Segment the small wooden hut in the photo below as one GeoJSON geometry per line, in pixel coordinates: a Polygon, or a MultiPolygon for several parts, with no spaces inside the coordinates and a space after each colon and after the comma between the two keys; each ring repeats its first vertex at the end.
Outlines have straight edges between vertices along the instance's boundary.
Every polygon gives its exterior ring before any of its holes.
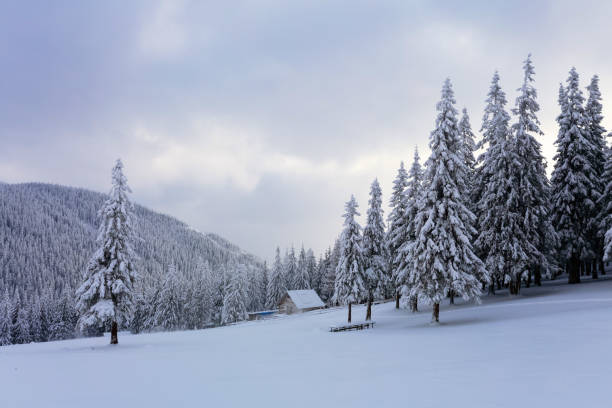
{"type": "Polygon", "coordinates": [[[281,299],[279,303],[279,313],[286,314],[302,313],[313,310],[324,308],[325,305],[314,290],[308,289],[310,290],[289,290],[281,299]]]}

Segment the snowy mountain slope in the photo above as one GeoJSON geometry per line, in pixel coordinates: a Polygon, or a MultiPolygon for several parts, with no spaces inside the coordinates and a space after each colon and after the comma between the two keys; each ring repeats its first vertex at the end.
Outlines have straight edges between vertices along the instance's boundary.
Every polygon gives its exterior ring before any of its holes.
{"type": "MultiPolygon", "coordinates": [[[[26,184],[0,184],[0,240],[2,247],[0,254],[0,292],[7,288],[11,294],[16,288],[22,299],[26,300],[33,296],[38,296],[49,287],[57,296],[64,290],[73,291],[82,273],[84,265],[93,252],[98,222],[96,215],[106,195],[86,190],[56,185],[30,183],[26,184]]],[[[180,274],[195,270],[195,263],[201,258],[209,263],[214,270],[238,262],[252,266],[258,266],[262,263],[255,257],[215,234],[204,234],[196,231],[172,217],[160,214],[136,205],[137,233],[141,240],[135,243],[135,249],[139,256],[138,271],[143,279],[158,279],[166,270],[169,263],[174,262],[180,274]]]]}
{"type": "MultiPolygon", "coordinates": [[[[108,339],[94,338],[37,344],[0,347],[0,406],[21,407],[42,406],[87,407],[132,406],[161,407],[175,406],[258,407],[370,407],[374,406],[463,407],[583,407],[596,408],[609,406],[609,368],[612,362],[609,340],[612,335],[612,280],[586,281],[579,286],[563,284],[565,280],[546,283],[542,288],[522,289],[520,297],[510,297],[504,293],[484,298],[482,305],[462,304],[441,307],[440,326],[429,326],[430,311],[425,307],[417,314],[395,309],[392,302],[374,306],[373,315],[377,323],[375,329],[358,332],[328,333],[328,326],[345,322],[346,308],[330,309],[266,321],[248,322],[231,326],[199,331],[120,336],[120,346],[107,346],[108,339]]],[[[360,305],[353,310],[355,318],[362,318],[366,311],[360,305]]]]}

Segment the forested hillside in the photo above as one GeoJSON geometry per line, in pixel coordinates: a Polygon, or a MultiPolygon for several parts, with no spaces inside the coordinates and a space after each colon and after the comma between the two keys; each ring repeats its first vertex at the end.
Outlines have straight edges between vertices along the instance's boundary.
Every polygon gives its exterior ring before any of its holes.
{"type": "MultiPolygon", "coordinates": [[[[94,251],[99,221],[97,214],[107,195],[82,189],[38,183],[12,185],[1,183],[0,191],[0,297],[8,298],[15,320],[20,309],[41,303],[53,304],[64,300],[64,308],[71,308],[75,290],[78,285],[85,266],[94,251]]],[[[205,234],[195,231],[180,221],[136,205],[134,209],[137,240],[132,244],[137,254],[137,292],[152,300],[162,290],[169,271],[174,275],[169,283],[174,285],[177,292],[186,295],[180,287],[186,288],[195,286],[194,282],[206,275],[221,286],[225,277],[240,268],[253,285],[248,288],[249,299],[259,299],[258,290],[264,263],[215,234],[205,234]]],[[[188,324],[184,321],[176,327],[166,327],[165,322],[153,323],[154,310],[148,310],[150,325],[174,329],[188,324]]],[[[251,302],[250,308],[260,307],[256,302],[251,302]]]]}

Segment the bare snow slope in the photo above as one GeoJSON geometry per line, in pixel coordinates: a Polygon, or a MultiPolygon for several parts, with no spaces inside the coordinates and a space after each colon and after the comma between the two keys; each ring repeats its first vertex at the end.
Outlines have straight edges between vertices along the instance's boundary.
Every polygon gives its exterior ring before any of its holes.
{"type": "MultiPolygon", "coordinates": [[[[393,406],[410,407],[610,407],[612,316],[612,279],[571,286],[554,281],[541,288],[525,289],[519,298],[511,298],[504,294],[485,298],[482,305],[442,306],[440,326],[429,326],[430,311],[413,314],[403,310],[397,311],[391,303],[375,306],[372,314],[378,325],[372,330],[329,334],[328,326],[344,322],[346,309],[337,309],[200,331],[120,336],[120,346],[107,346],[108,338],[81,339],[49,343],[0,347],[0,407],[246,407],[388,407],[393,406]]],[[[354,307],[354,316],[361,318],[365,313],[364,307],[354,307]]]]}

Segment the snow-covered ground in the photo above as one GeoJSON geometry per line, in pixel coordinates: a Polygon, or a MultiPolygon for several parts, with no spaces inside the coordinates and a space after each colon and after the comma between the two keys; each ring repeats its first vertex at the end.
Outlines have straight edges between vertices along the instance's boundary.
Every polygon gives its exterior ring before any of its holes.
{"type": "MultiPolygon", "coordinates": [[[[444,305],[441,310],[441,326],[429,326],[429,310],[414,314],[404,310],[397,311],[391,303],[374,306],[373,314],[377,326],[372,330],[338,333],[328,333],[328,326],[344,322],[347,309],[336,309],[200,331],[131,335],[121,333],[119,346],[108,346],[108,337],[47,343],[0,347],[0,407],[250,407],[584,407],[592,408],[612,406],[610,390],[612,367],[612,279],[571,286],[560,282],[548,282],[541,288],[524,289],[520,298],[511,298],[503,293],[485,298],[482,305],[444,305]]],[[[354,307],[354,317],[361,318],[366,314],[363,307],[354,307]]]]}

